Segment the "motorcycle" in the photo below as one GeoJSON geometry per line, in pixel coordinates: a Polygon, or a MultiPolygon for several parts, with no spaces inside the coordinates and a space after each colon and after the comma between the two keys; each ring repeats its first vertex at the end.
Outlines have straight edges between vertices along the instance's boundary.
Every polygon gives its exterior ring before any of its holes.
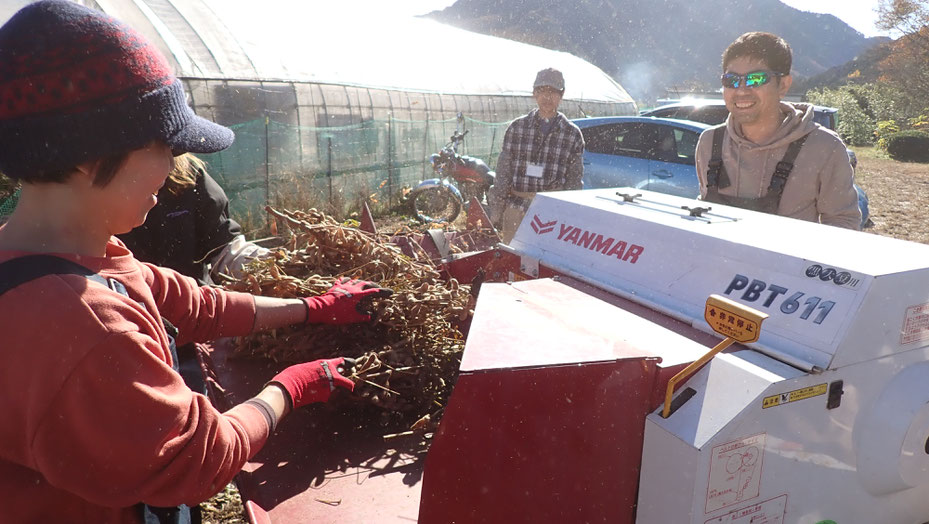
{"type": "Polygon", "coordinates": [[[495,179],[495,173],[480,159],[458,154],[457,149],[469,131],[460,132],[456,130],[451,137],[449,142],[437,153],[430,155],[429,161],[437,178],[427,179],[418,184],[407,196],[413,212],[417,219],[423,222],[452,222],[458,217],[464,204],[476,197],[480,203],[486,202],[487,194],[495,179]]]}

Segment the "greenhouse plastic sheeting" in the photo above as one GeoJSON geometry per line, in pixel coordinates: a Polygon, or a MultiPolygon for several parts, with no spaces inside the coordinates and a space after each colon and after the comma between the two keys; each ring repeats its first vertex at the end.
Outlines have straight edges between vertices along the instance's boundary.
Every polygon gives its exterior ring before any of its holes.
{"type": "MultiPolygon", "coordinates": [[[[259,5],[241,0],[84,0],[86,4],[126,21],[156,43],[174,65],[196,114],[234,129],[237,141],[226,151],[205,157],[210,172],[228,192],[236,218],[248,222],[250,214],[263,224],[265,204],[281,206],[331,203],[336,209],[355,208],[365,198],[376,210],[397,205],[405,189],[432,175],[425,160],[445,144],[456,126],[456,116],[461,113],[470,132],[460,152],[481,158],[494,168],[506,124],[536,107],[530,91],[537,70],[547,67],[560,68],[566,76],[566,93],[560,109],[568,118],[637,114],[636,105],[625,91],[599,68],[573,55],[470,32],[418,18],[369,16],[333,14],[330,3],[266,0],[259,5]]],[[[15,2],[0,6],[0,15],[11,16],[15,2]]]]}
{"type": "Polygon", "coordinates": [[[212,155],[201,155],[209,164],[208,169],[225,189],[232,202],[232,211],[235,216],[257,215],[266,203],[287,208],[303,202],[329,202],[340,208],[366,200],[383,209],[400,204],[404,190],[433,175],[426,158],[446,144],[455,130],[469,131],[458,153],[478,157],[493,165],[499,154],[507,122],[489,123],[468,118],[458,119],[414,121],[389,118],[342,126],[316,127],[290,125],[264,119],[231,126],[237,138],[229,149],[212,155]]]}
{"type": "Polygon", "coordinates": [[[442,93],[530,95],[535,72],[548,66],[562,70],[567,80],[565,98],[631,104],[632,99],[613,79],[594,65],[574,55],[460,29],[423,18],[368,16],[362,11],[350,13],[321,2],[297,2],[289,0],[266,0],[258,4],[250,0],[95,0],[105,12],[125,20],[154,40],[173,61],[178,75],[191,77],[329,83],[442,93]]]}

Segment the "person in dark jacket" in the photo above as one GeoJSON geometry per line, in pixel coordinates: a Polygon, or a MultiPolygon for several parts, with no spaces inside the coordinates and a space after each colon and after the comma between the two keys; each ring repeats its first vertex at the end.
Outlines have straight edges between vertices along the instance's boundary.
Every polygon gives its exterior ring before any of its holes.
{"type": "Polygon", "coordinates": [[[205,163],[195,155],[185,154],[175,158],[175,168],[158,194],[158,203],[149,213],[144,224],[119,237],[139,260],[170,268],[196,279],[202,285],[214,284],[219,273],[239,277],[244,263],[267,254],[268,250],[245,240],[238,222],[230,217],[229,200],[222,188],[207,172],[205,163]]]}

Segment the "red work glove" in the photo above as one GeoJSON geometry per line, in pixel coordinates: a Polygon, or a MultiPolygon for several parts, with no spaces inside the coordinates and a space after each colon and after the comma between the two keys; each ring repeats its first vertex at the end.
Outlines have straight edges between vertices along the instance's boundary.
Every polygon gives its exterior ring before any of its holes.
{"type": "Polygon", "coordinates": [[[342,278],[325,293],[318,296],[302,298],[307,308],[307,314],[305,323],[312,324],[320,323],[327,324],[348,324],[362,322],[371,320],[371,313],[365,310],[364,300],[369,298],[390,296],[394,291],[380,287],[372,282],[342,278]]]}
{"type": "Polygon", "coordinates": [[[277,384],[286,390],[290,398],[292,408],[295,409],[308,404],[328,401],[336,387],[341,387],[353,392],[354,382],[341,374],[339,370],[344,370],[346,366],[346,358],[333,358],[314,361],[291,366],[283,370],[272,379],[268,384],[277,384]]]}

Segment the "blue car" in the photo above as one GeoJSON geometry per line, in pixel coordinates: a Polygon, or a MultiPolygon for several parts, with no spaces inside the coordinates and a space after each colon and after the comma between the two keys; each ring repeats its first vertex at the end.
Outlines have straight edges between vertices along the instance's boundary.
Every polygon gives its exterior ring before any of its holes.
{"type": "MultiPolygon", "coordinates": [[[[691,198],[699,197],[699,184],[696,173],[694,156],[700,133],[713,126],[697,121],[641,116],[622,116],[575,119],[571,121],[581,129],[586,145],[583,156],[585,189],[612,187],[631,187],[691,198]]],[[[869,222],[868,198],[862,189],[855,183],[864,228],[869,222]]]]}
{"type": "Polygon", "coordinates": [[[572,120],[582,131],[586,145],[583,157],[585,189],[626,186],[691,198],[699,196],[699,186],[696,175],[694,154],[699,136],[709,125],[697,122],[651,117],[600,117],[572,120]]]}

